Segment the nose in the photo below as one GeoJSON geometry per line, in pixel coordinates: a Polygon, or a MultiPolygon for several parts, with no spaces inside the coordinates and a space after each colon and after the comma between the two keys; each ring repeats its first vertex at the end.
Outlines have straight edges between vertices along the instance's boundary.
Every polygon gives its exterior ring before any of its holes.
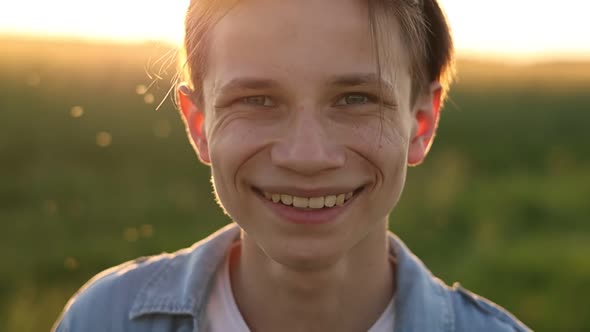
{"type": "Polygon", "coordinates": [[[316,175],[328,170],[335,169],[343,166],[345,162],[346,158],[344,149],[338,145],[337,137],[332,137],[327,133],[328,120],[322,121],[321,114],[310,109],[299,108],[290,118],[287,128],[281,136],[280,140],[271,148],[271,159],[274,165],[294,172],[303,175],[316,175]]]}

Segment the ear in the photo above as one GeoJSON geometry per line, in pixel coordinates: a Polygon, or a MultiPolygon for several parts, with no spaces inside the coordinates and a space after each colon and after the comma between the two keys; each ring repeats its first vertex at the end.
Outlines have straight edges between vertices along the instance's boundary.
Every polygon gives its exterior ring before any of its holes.
{"type": "Polygon", "coordinates": [[[415,105],[413,112],[413,126],[411,139],[408,152],[408,165],[413,166],[420,164],[425,158],[433,142],[440,115],[442,87],[439,82],[433,82],[429,87],[428,92],[419,97],[415,105]]]}
{"type": "Polygon", "coordinates": [[[187,85],[183,84],[179,86],[177,93],[178,101],[178,105],[181,111],[181,115],[193,146],[198,155],[199,159],[206,165],[210,165],[210,159],[206,134],[204,128],[204,114],[195,104],[192,97],[193,93],[187,85]]]}

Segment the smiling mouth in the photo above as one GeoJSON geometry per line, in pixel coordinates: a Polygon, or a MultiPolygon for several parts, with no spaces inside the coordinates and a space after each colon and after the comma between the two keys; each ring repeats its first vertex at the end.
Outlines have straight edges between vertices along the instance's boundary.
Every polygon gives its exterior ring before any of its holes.
{"type": "Polygon", "coordinates": [[[283,193],[272,193],[260,190],[260,189],[253,187],[255,193],[266,200],[274,203],[303,210],[323,210],[344,205],[349,201],[357,196],[364,189],[364,185],[355,190],[348,192],[322,196],[308,197],[301,197],[283,193]]]}

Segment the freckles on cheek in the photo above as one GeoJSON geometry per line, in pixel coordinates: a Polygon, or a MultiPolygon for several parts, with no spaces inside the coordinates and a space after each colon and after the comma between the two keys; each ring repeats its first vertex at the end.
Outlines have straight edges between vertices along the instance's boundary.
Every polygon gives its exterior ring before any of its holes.
{"type": "Polygon", "coordinates": [[[379,122],[370,126],[353,126],[348,138],[349,146],[354,152],[359,155],[365,160],[368,167],[367,171],[374,173],[376,186],[386,185],[395,188],[399,187],[399,182],[403,181],[407,157],[408,139],[402,128],[398,128],[393,126],[385,120],[380,125],[379,122]]]}
{"type": "Polygon", "coordinates": [[[395,150],[407,148],[409,140],[407,131],[401,126],[392,124],[391,121],[385,120],[379,120],[369,126],[353,126],[353,130],[351,132],[354,144],[361,144],[370,147],[374,150],[379,150],[381,154],[384,151],[395,150]]]}

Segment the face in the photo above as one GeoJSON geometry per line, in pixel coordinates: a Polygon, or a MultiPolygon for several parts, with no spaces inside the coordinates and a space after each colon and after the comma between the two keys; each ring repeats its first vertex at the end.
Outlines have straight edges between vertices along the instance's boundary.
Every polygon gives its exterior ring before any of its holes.
{"type": "Polygon", "coordinates": [[[418,125],[417,113],[410,104],[410,82],[403,47],[398,42],[395,71],[378,73],[369,25],[367,8],[358,0],[313,1],[246,0],[237,5],[213,28],[207,60],[207,73],[203,80],[203,129],[190,127],[199,156],[211,165],[215,191],[224,209],[245,231],[244,248],[257,248],[278,263],[295,267],[321,266],[332,263],[356,248],[370,249],[379,237],[384,237],[388,215],[397,203],[404,185],[408,155],[413,153],[418,125]],[[384,92],[380,98],[380,83],[384,92]]]}

